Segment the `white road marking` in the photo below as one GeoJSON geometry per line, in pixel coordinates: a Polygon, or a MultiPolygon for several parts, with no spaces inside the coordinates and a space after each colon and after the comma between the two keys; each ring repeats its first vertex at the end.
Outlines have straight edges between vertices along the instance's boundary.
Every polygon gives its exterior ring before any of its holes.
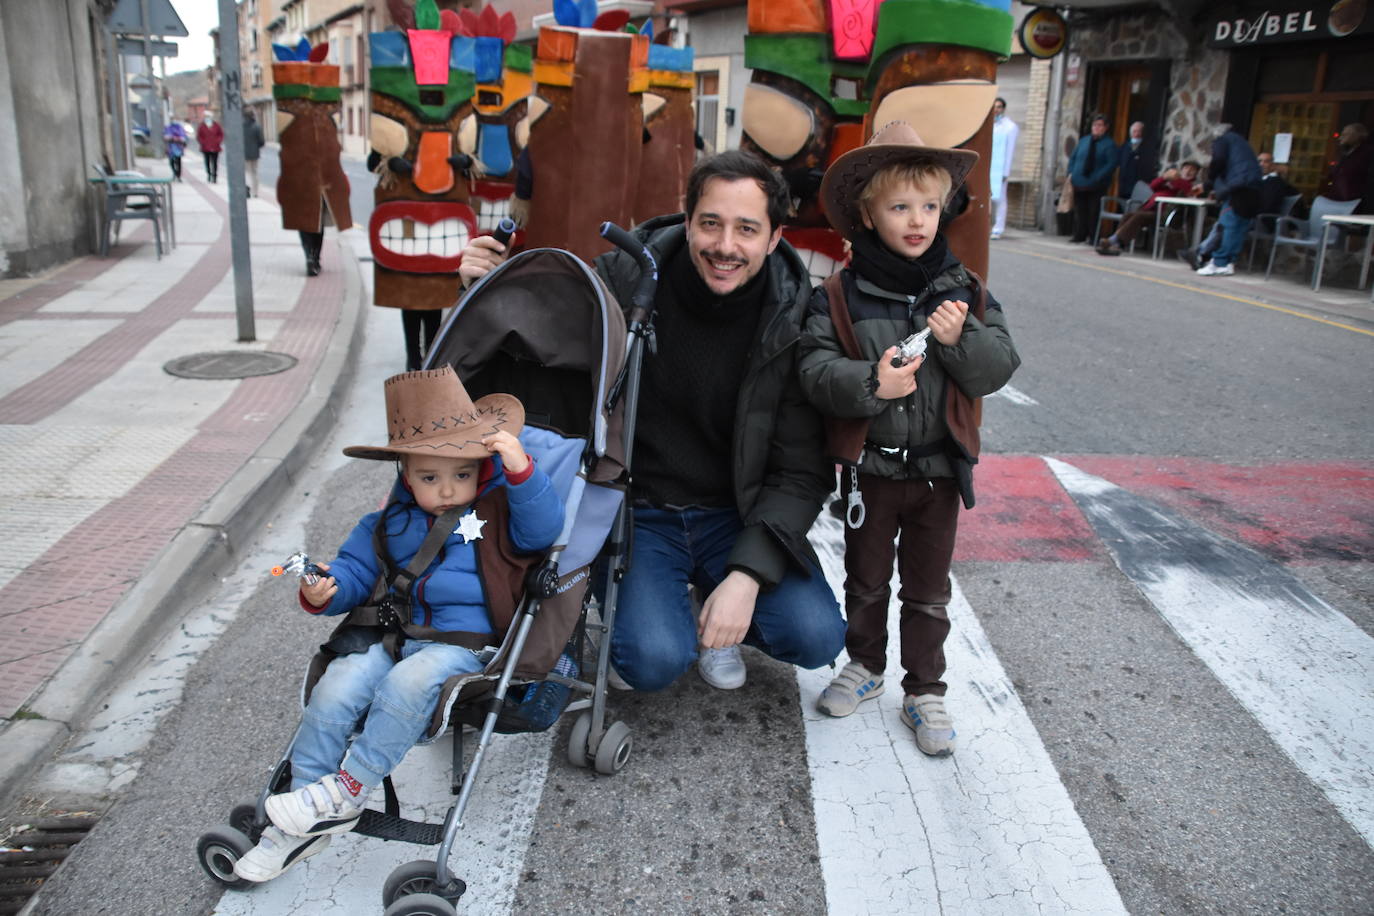
{"type": "Polygon", "coordinates": [[[1248,548],[1221,538],[1104,480],[1056,459],[1044,458],[1067,492],[1075,499],[1121,568],[1187,645],[1329,799],[1366,842],[1374,846],[1374,640],[1276,564],[1248,548]]]}
{"type": "MultiPolygon", "coordinates": [[[[895,581],[890,620],[886,692],[843,720],[817,713],[814,703],[832,675],[828,668],[798,672],[822,868],[829,914],[910,914],[914,913],[1021,914],[1038,911],[1068,913],[1126,913],[1119,894],[1027,714],[957,582],[949,609],[953,629],[947,643],[949,702],[960,743],[953,758],[928,759],[916,747],[912,733],[899,720],[902,695],[895,581]]],[[[843,543],[840,522],[825,512],[812,532],[827,577],[838,596],[843,594],[843,543]]]]}
{"type": "MultiPolygon", "coordinates": [[[[503,915],[511,913],[535,815],[547,775],[551,740],[558,730],[554,727],[542,733],[496,736],[488,748],[448,865],[468,886],[457,907],[464,916],[503,915]]],[[[220,916],[276,916],[288,913],[308,913],[314,916],[344,916],[381,913],[383,884],[394,868],[420,858],[433,861],[439,847],[383,841],[350,833],[335,837],[326,850],[300,863],[274,880],[241,892],[226,891],[214,912],[220,916]]],[[[446,735],[436,743],[412,749],[394,774],[403,817],[441,823],[454,800],[448,789],[451,741],[446,735]]],[[[379,807],[381,792],[374,794],[374,807],[379,807]]],[[[476,736],[470,732],[469,758],[476,736]]]]}
{"type": "Polygon", "coordinates": [[[1010,401],[1019,406],[1038,406],[1039,402],[1030,396],[1010,385],[1007,385],[992,394],[987,396],[989,398],[1002,398],[1010,401]]]}

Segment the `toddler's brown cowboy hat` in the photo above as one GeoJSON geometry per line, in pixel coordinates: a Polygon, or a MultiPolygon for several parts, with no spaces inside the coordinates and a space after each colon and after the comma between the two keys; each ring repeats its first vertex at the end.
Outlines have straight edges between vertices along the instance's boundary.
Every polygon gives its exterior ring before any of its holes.
{"type": "Polygon", "coordinates": [[[873,174],[887,166],[909,160],[922,159],[931,160],[948,171],[953,179],[947,204],[979,159],[978,154],[970,150],[926,146],[915,129],[904,121],[893,121],[875,133],[865,145],[844,153],[825,171],[820,192],[821,200],[831,225],[846,238],[852,239],[865,231],[860,205],[860,194],[873,174]]]}
{"type": "Polygon", "coordinates": [[[486,458],[491,454],[481,442],[482,437],[503,430],[517,436],[524,425],[524,409],[519,400],[511,394],[497,393],[489,394],[473,402],[453,369],[447,365],[441,369],[413,371],[393,376],[383,383],[388,425],[388,443],[384,446],[350,446],[342,451],[349,457],[389,461],[408,455],[426,455],[454,458],[486,458]]]}

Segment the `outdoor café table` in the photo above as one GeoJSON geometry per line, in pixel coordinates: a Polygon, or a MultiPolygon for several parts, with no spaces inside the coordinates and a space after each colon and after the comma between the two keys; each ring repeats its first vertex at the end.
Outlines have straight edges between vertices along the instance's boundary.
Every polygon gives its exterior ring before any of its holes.
{"type": "Polygon", "coordinates": [[[133,174],[114,174],[89,179],[90,183],[104,184],[107,188],[132,190],[146,186],[162,201],[163,211],[166,215],[166,230],[169,249],[174,249],[176,245],[175,226],[171,177],[156,177],[133,174]]]}
{"type": "MultiPolygon", "coordinates": [[[[1374,215],[1346,215],[1328,214],[1323,216],[1325,223],[1322,232],[1321,243],[1317,251],[1317,262],[1313,278],[1313,291],[1319,289],[1326,251],[1332,229],[1344,225],[1368,227],[1358,288],[1363,288],[1368,276],[1371,259],[1371,251],[1374,251],[1374,215]]],[[[1374,289],[1370,297],[1374,302],[1374,289]]]]}
{"type": "Polygon", "coordinates": [[[1165,223],[1165,209],[1170,206],[1194,207],[1196,215],[1191,248],[1195,251],[1200,246],[1202,239],[1202,232],[1208,199],[1200,197],[1154,197],[1156,219],[1152,254],[1154,259],[1161,259],[1163,252],[1163,234],[1161,230],[1165,223]]]}

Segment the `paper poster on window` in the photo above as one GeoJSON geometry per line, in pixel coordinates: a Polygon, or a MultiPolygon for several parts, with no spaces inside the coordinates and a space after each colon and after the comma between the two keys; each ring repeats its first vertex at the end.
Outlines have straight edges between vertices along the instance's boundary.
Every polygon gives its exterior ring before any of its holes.
{"type": "Polygon", "coordinates": [[[1285,164],[1289,162],[1291,152],[1293,135],[1290,133],[1277,133],[1274,137],[1272,154],[1274,162],[1278,164],[1285,164]]]}

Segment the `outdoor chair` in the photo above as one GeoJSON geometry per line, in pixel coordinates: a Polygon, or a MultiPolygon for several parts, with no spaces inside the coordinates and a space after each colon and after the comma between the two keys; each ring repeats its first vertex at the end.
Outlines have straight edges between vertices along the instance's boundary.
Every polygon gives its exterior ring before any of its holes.
{"type": "Polygon", "coordinates": [[[1290,216],[1295,206],[1302,198],[1301,194],[1284,197],[1280,203],[1279,212],[1259,214],[1256,218],[1249,234],[1250,249],[1247,261],[1247,270],[1253,270],[1253,259],[1260,242],[1269,242],[1271,246],[1276,233],[1276,225],[1279,218],[1290,216]]]}
{"type": "MultiPolygon", "coordinates": [[[[1358,207],[1360,201],[1335,201],[1319,195],[1312,203],[1310,218],[1305,220],[1289,216],[1281,217],[1277,219],[1265,280],[1270,277],[1280,247],[1294,247],[1300,252],[1311,252],[1316,255],[1321,244],[1325,223],[1323,217],[1327,215],[1348,215],[1358,207]]],[[[1344,231],[1338,227],[1328,240],[1328,247],[1340,249],[1344,242],[1344,231]]],[[[1314,290],[1319,289],[1321,277],[1317,275],[1317,268],[1323,259],[1314,257],[1312,284],[1314,290]]]]}
{"type": "Polygon", "coordinates": [[[159,190],[155,186],[135,183],[110,181],[114,177],[128,178],[136,176],[142,177],[140,173],[117,173],[113,175],[100,163],[94,166],[104,197],[101,222],[100,249],[101,256],[106,256],[112,244],[118,244],[119,224],[125,220],[136,219],[151,220],[153,224],[156,254],[159,261],[163,252],[162,243],[162,205],[159,190]]]}
{"type": "MultiPolygon", "coordinates": [[[[1129,198],[1104,196],[1099,206],[1099,213],[1094,233],[1093,244],[1097,245],[1101,237],[1101,227],[1104,220],[1118,224],[1128,215],[1142,208],[1153,193],[1149,185],[1142,181],[1137,181],[1129,198]],[[1109,205],[1114,206],[1115,210],[1108,210],[1109,205]]],[[[1130,249],[1134,251],[1134,241],[1130,249]]]]}

